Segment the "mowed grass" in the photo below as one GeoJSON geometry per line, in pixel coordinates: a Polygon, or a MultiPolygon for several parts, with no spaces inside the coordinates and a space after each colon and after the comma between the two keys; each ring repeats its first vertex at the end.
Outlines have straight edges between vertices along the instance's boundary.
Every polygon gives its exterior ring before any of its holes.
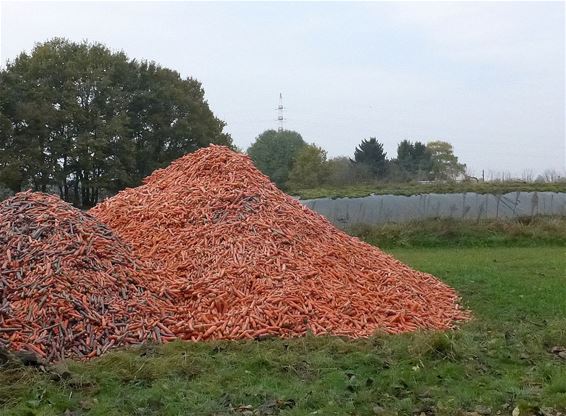
{"type": "Polygon", "coordinates": [[[46,372],[14,366],[0,370],[0,415],[203,415],[255,414],[260,415],[351,415],[396,414],[455,415],[465,411],[481,410],[509,414],[518,406],[522,415],[540,412],[539,407],[566,411],[566,360],[551,352],[553,346],[566,346],[566,247],[546,246],[525,248],[427,248],[390,250],[396,257],[418,269],[434,274],[457,289],[463,298],[463,304],[474,312],[474,320],[451,332],[426,332],[396,336],[380,334],[365,340],[349,340],[333,337],[306,337],[297,339],[239,342],[173,343],[163,346],[149,346],[114,352],[88,363],[68,362],[46,372]]]}

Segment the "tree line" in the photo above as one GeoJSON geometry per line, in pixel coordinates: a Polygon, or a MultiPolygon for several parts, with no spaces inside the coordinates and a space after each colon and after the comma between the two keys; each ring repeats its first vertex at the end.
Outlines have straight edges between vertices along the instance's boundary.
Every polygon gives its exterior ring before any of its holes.
{"type": "Polygon", "coordinates": [[[29,188],[46,192],[57,192],[63,199],[81,207],[92,207],[105,194],[112,194],[123,188],[140,184],[141,180],[155,169],[163,167],[182,155],[212,143],[232,146],[231,136],[223,132],[225,123],[214,116],[204,98],[204,90],[197,80],[190,78],[182,79],[179,73],[151,62],[129,59],[123,52],[113,52],[102,44],[76,43],[57,38],[35,46],[30,54],[22,53],[0,72],[0,183],[14,192],[29,188]]]}
{"type": "Polygon", "coordinates": [[[259,135],[247,151],[257,167],[281,188],[289,190],[315,188],[321,186],[345,186],[362,183],[454,180],[464,175],[467,166],[459,162],[451,144],[443,141],[433,141],[426,143],[403,140],[398,144],[396,157],[388,159],[382,144],[375,138],[364,139],[355,149],[353,158],[339,157],[328,159],[326,151],[321,147],[305,142],[298,132],[287,130],[280,131],[268,130],[259,135]]]}
{"type": "MultiPolygon", "coordinates": [[[[233,147],[231,136],[224,132],[225,123],[214,116],[204,97],[202,85],[192,77],[182,78],[179,73],[152,62],[130,59],[122,52],[116,52],[99,43],[75,43],[59,37],[36,45],[30,53],[22,53],[0,71],[0,194],[5,187],[14,192],[28,189],[59,194],[62,199],[82,208],[91,207],[104,197],[125,188],[139,185],[143,178],[181,156],[213,143],[233,147]]],[[[380,181],[397,181],[451,179],[463,173],[466,166],[459,163],[449,144],[444,142],[414,143],[404,140],[399,145],[396,159],[388,159],[380,142],[374,138],[363,140],[356,149],[352,159],[344,157],[328,159],[325,150],[313,144],[307,144],[298,132],[268,130],[259,135],[248,151],[258,168],[266,174],[282,189],[304,189],[327,185],[339,186],[380,181]]]]}

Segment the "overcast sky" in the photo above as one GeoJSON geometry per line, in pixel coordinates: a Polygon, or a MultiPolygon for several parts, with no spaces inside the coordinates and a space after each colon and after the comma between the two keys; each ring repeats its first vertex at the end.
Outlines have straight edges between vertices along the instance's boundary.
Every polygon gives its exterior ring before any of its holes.
{"type": "Polygon", "coordinates": [[[237,146],[246,149],[258,134],[268,128],[277,128],[276,108],[280,91],[287,109],[285,127],[300,132],[306,141],[315,143],[328,150],[329,156],[350,155],[361,139],[373,136],[382,141],[389,156],[395,156],[397,142],[405,139],[427,141],[438,139],[453,143],[457,156],[476,174],[507,171],[519,176],[526,170],[565,169],[565,11],[564,2],[438,3],[381,2],[369,3],[201,3],[179,2],[51,2],[1,1],[1,64],[23,51],[30,51],[34,44],[59,35],[75,41],[85,40],[102,42],[114,50],[122,50],[132,57],[152,60],[201,81],[213,112],[224,121],[237,146]]]}

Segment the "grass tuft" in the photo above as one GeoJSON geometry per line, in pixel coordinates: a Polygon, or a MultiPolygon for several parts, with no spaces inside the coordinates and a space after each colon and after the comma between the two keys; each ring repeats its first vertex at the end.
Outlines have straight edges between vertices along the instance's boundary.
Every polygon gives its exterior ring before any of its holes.
{"type": "Polygon", "coordinates": [[[424,359],[431,359],[450,360],[454,361],[462,357],[458,349],[458,344],[454,339],[458,336],[453,332],[430,332],[432,333],[423,334],[415,338],[414,342],[409,347],[409,353],[424,359]]]}

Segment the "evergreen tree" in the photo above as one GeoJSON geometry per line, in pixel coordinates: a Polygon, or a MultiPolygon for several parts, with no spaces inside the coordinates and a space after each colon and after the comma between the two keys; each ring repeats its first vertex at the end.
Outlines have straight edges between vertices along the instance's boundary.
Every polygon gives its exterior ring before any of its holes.
{"type": "Polygon", "coordinates": [[[404,140],[398,145],[396,162],[406,175],[408,179],[418,179],[416,180],[428,179],[432,168],[432,154],[423,143],[417,141],[414,144],[408,140],[404,140]]]}
{"type": "Polygon", "coordinates": [[[354,160],[356,164],[366,166],[372,175],[377,178],[382,178],[387,173],[387,163],[386,154],[383,149],[383,145],[378,142],[376,138],[371,138],[368,140],[364,139],[358,147],[356,147],[354,154],[354,160]]]}

